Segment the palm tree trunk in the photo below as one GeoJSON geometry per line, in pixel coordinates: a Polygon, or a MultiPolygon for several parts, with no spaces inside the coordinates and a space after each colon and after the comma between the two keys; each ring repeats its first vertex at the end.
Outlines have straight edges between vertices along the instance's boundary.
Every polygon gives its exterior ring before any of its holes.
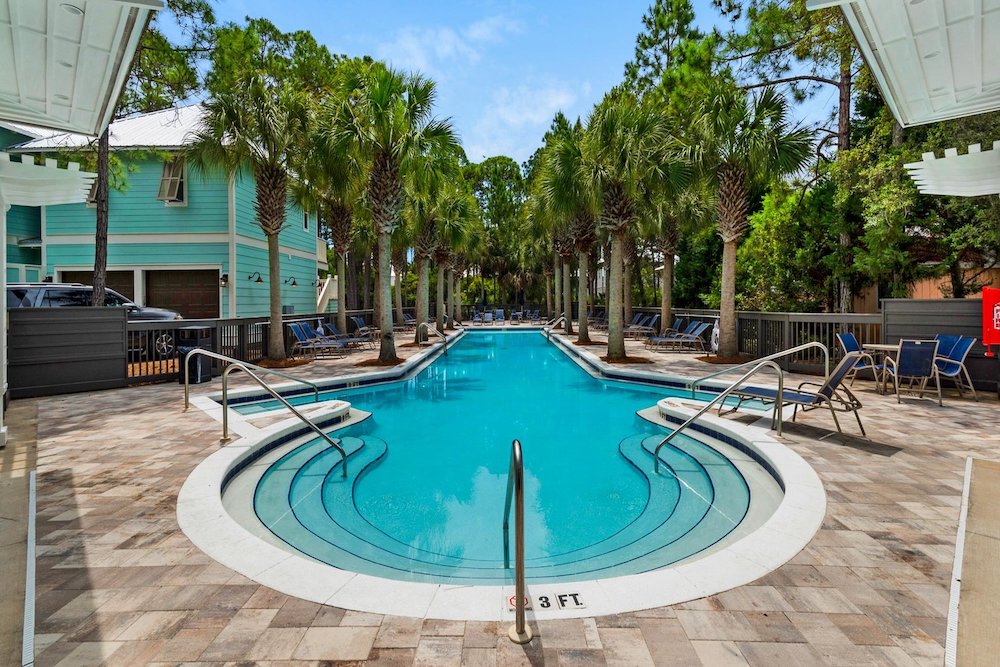
{"type": "Polygon", "coordinates": [[[587,313],[589,282],[589,253],[580,251],[579,256],[578,298],[579,302],[578,343],[586,344],[590,343],[588,326],[587,313]]]}
{"type": "Polygon", "coordinates": [[[417,330],[416,329],[414,342],[420,343],[420,324],[426,322],[428,317],[429,275],[429,264],[428,259],[418,254],[416,258],[417,282],[416,309],[415,317],[417,330]]]}
{"type": "Polygon", "coordinates": [[[725,242],[723,247],[721,293],[719,357],[735,357],[738,352],[738,345],[736,327],[735,296],[735,287],[737,252],[737,242],[735,240],[725,242]]]}
{"type": "Polygon", "coordinates": [[[547,319],[551,319],[553,316],[553,307],[552,284],[552,276],[549,272],[544,274],[545,285],[546,311],[547,319]]]}
{"type": "Polygon", "coordinates": [[[449,267],[447,274],[447,296],[446,321],[446,327],[453,329],[454,307],[454,269],[449,267]]]}
{"type": "Polygon", "coordinates": [[[390,269],[391,255],[391,230],[380,230],[378,238],[378,263],[379,311],[380,345],[379,362],[397,362],[398,360],[395,349],[391,304],[391,273],[390,269]]]}
{"type": "Polygon", "coordinates": [[[673,254],[668,255],[665,251],[664,256],[664,261],[661,276],[661,299],[660,328],[662,331],[672,326],[672,295],[673,263],[673,254]]]}
{"type": "Polygon", "coordinates": [[[573,320],[572,297],[572,270],[569,258],[563,258],[563,267],[562,271],[563,277],[563,299],[565,306],[565,332],[568,336],[573,334],[573,328],[572,324],[573,320]]]}
{"type": "Polygon", "coordinates": [[[282,315],[280,265],[280,247],[278,233],[266,235],[267,243],[269,270],[269,303],[270,307],[269,320],[268,351],[268,358],[277,361],[284,360],[286,356],[282,315]]]}
{"type": "Polygon", "coordinates": [[[402,272],[401,268],[397,268],[395,275],[395,322],[401,324],[404,322],[403,311],[402,288],[402,272]]]}
{"type": "Polygon", "coordinates": [[[436,328],[440,331],[444,331],[445,307],[444,309],[445,281],[445,271],[442,263],[438,263],[437,268],[436,303],[436,328]]]}
{"type": "Polygon", "coordinates": [[[607,298],[608,308],[608,360],[623,360],[626,356],[624,339],[623,316],[622,309],[623,251],[626,229],[616,230],[612,235],[610,269],[607,298]]]}
{"type": "Polygon", "coordinates": [[[337,253],[337,324],[338,328],[341,333],[346,333],[347,329],[347,312],[346,293],[346,253],[337,253]]]}
{"type": "Polygon", "coordinates": [[[632,275],[633,261],[627,264],[623,264],[622,270],[623,274],[622,293],[623,297],[624,319],[625,322],[631,322],[633,316],[632,293],[632,275]]]}
{"type": "Polygon", "coordinates": [[[462,277],[461,272],[456,276],[455,285],[455,305],[454,318],[456,322],[461,323],[462,321],[462,277]]]}
{"type": "Polygon", "coordinates": [[[361,290],[361,305],[364,310],[372,309],[371,290],[371,259],[370,254],[366,254],[363,260],[363,268],[361,290]]]}
{"type": "Polygon", "coordinates": [[[557,317],[563,312],[562,297],[562,291],[561,287],[562,283],[561,275],[562,277],[561,264],[557,256],[554,264],[555,306],[555,312],[552,316],[557,317]]]}

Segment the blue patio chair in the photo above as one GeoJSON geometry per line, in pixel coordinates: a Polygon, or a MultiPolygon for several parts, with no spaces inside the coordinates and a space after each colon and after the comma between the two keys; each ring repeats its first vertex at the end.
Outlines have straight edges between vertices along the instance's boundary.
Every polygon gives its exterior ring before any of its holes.
{"type": "Polygon", "coordinates": [[[874,379],[878,383],[880,374],[883,369],[883,364],[876,364],[873,357],[864,351],[852,332],[840,332],[835,335],[845,353],[859,353],[859,359],[854,368],[849,371],[848,376],[844,379],[848,380],[851,387],[859,371],[868,369],[872,370],[874,379]]]}
{"type": "Polygon", "coordinates": [[[938,350],[937,354],[939,358],[947,358],[958,343],[963,337],[962,335],[937,334],[934,339],[938,341],[938,350]]]}
{"type": "Polygon", "coordinates": [[[645,345],[646,349],[655,349],[668,344],[679,336],[684,336],[692,334],[701,324],[700,320],[692,320],[686,329],[682,332],[660,336],[652,336],[647,339],[645,345]]]}
{"type": "Polygon", "coordinates": [[[370,347],[374,347],[374,337],[370,335],[359,335],[350,336],[339,331],[337,327],[331,323],[327,323],[325,326],[330,332],[335,339],[347,345],[355,345],[357,346],[366,345],[370,347]]]}
{"type": "Polygon", "coordinates": [[[706,352],[705,341],[703,335],[714,323],[705,322],[707,323],[699,323],[690,334],[685,333],[668,337],[667,345],[672,349],[676,351],[688,351],[693,352],[697,351],[706,352]]]}
{"type": "Polygon", "coordinates": [[[483,315],[483,319],[482,323],[485,325],[489,325],[493,324],[493,311],[486,311],[483,315]]]}
{"type": "MultiPolygon", "coordinates": [[[[779,412],[786,405],[794,405],[792,421],[796,419],[798,409],[805,411],[825,407],[829,408],[838,431],[842,432],[836,412],[850,412],[854,414],[862,434],[867,437],[859,414],[862,404],[843,383],[849,373],[859,360],[861,353],[851,352],[846,354],[823,383],[803,382],[794,390],[783,390],[779,406],[777,389],[752,386],[739,387],[731,393],[740,400],[730,411],[736,411],[744,400],[755,399],[768,403],[775,403],[775,412],[772,421],[772,428],[779,412]],[[816,390],[803,390],[808,386],[816,387],[816,390]]],[[[720,415],[723,408],[720,404],[720,415]]]]}
{"type": "Polygon", "coordinates": [[[304,322],[293,322],[288,325],[294,336],[294,340],[292,352],[292,357],[296,356],[296,350],[304,355],[310,351],[314,356],[327,352],[343,351],[344,345],[336,341],[317,334],[304,322]]]}
{"type": "Polygon", "coordinates": [[[900,397],[901,391],[900,383],[903,379],[909,381],[907,389],[912,390],[915,382],[919,383],[916,389],[919,397],[923,396],[928,381],[933,378],[936,385],[939,404],[943,406],[940,387],[940,379],[935,361],[937,355],[938,341],[907,340],[901,340],[896,357],[887,356],[885,360],[884,379],[883,384],[887,384],[889,376],[893,381],[898,404],[902,401],[900,397]]]}
{"type": "Polygon", "coordinates": [[[506,323],[504,309],[498,308],[496,311],[495,321],[498,323],[506,323]]]}
{"type": "Polygon", "coordinates": [[[655,314],[645,322],[627,329],[624,335],[636,338],[644,336],[648,337],[658,334],[658,327],[660,318],[660,314],[655,314]]]}
{"type": "Polygon", "coordinates": [[[473,325],[481,325],[483,322],[483,314],[477,310],[473,313],[472,322],[473,325]]]}
{"type": "Polygon", "coordinates": [[[665,329],[661,331],[661,335],[667,335],[671,333],[679,333],[683,320],[682,318],[678,317],[675,319],[672,327],[665,329]]]}
{"type": "Polygon", "coordinates": [[[951,379],[955,384],[960,396],[964,396],[964,388],[970,389],[974,398],[978,403],[978,397],[970,375],[964,362],[969,352],[976,342],[976,338],[960,336],[947,354],[941,354],[941,343],[939,338],[938,355],[934,362],[939,375],[951,379]],[[962,375],[968,384],[964,386],[962,375]]]}

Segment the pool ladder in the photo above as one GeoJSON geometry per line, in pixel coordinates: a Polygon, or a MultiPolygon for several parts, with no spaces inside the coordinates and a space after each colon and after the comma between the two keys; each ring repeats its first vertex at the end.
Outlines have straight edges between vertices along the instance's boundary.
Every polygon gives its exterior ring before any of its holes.
{"type": "Polygon", "coordinates": [[[518,644],[524,644],[531,641],[532,633],[525,621],[526,594],[524,544],[524,475],[521,443],[515,439],[512,443],[508,481],[506,492],[503,526],[504,544],[504,567],[509,568],[509,520],[513,498],[515,513],[515,622],[508,631],[509,639],[518,644]]]}
{"type": "Polygon", "coordinates": [[[307,417],[297,410],[278,392],[253,371],[274,375],[295,381],[312,387],[316,401],[319,402],[319,385],[283,372],[258,366],[207,350],[196,348],[189,351],[183,359],[184,373],[184,410],[189,409],[190,397],[189,361],[196,356],[203,356],[222,361],[228,364],[222,372],[222,424],[223,432],[220,442],[225,443],[231,440],[228,425],[228,387],[229,375],[236,370],[243,371],[269,394],[278,401],[297,418],[326,441],[330,446],[338,451],[342,458],[342,477],[346,478],[347,474],[346,452],[338,439],[332,438],[307,417]]]}
{"type": "Polygon", "coordinates": [[[439,337],[442,341],[444,354],[447,355],[447,349],[448,341],[447,337],[443,334],[434,326],[426,322],[422,322],[419,326],[419,330],[422,331],[425,336],[429,333],[432,333],[439,337]]]}

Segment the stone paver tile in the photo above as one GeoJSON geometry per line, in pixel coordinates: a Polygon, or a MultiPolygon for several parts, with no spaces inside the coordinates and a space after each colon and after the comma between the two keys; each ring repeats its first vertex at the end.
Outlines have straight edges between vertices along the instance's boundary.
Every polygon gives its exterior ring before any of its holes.
{"type": "Polygon", "coordinates": [[[676,619],[661,619],[643,618],[638,622],[648,650],[656,665],[700,665],[699,659],[680,622],[676,619]]]}
{"type": "Polygon", "coordinates": [[[77,645],[72,651],[56,664],[56,667],[101,667],[112,657],[114,653],[125,644],[111,641],[109,642],[84,642],[77,645]]]}
{"type": "Polygon", "coordinates": [[[506,638],[506,626],[497,622],[489,621],[485,622],[475,621],[467,621],[466,626],[464,640],[464,648],[484,648],[495,649],[501,637],[506,638]]]}
{"type": "Polygon", "coordinates": [[[725,609],[733,611],[793,611],[792,607],[774,586],[744,586],[718,594],[718,597],[725,609]]]}
{"type": "Polygon", "coordinates": [[[909,656],[920,665],[940,665],[944,657],[944,648],[934,640],[926,636],[922,637],[912,636],[895,636],[894,639],[897,644],[906,651],[909,656]]]}
{"type": "Polygon", "coordinates": [[[306,632],[306,628],[278,628],[270,627],[261,632],[256,642],[245,655],[246,659],[257,661],[290,660],[294,651],[306,632]]]}
{"type": "Polygon", "coordinates": [[[463,654],[462,639],[458,637],[428,637],[421,638],[417,647],[413,663],[414,667],[460,667],[463,654]]]}
{"type": "Polygon", "coordinates": [[[163,639],[155,639],[153,640],[142,640],[126,642],[103,663],[103,667],[134,667],[138,665],[146,665],[159,653],[169,640],[163,639]]]}
{"type": "Polygon", "coordinates": [[[910,661],[906,664],[912,667],[914,663],[897,647],[893,647],[850,645],[833,645],[811,644],[812,648],[821,656],[825,664],[831,667],[856,667],[860,665],[873,665],[881,667],[893,667],[896,663],[892,657],[884,653],[883,649],[894,648],[903,653],[903,657],[910,661]]]}
{"type": "MultiPolygon", "coordinates": [[[[321,605],[309,601],[293,598],[288,598],[271,621],[271,627],[307,627],[313,624],[320,610],[321,605]]],[[[327,625],[339,625],[342,615],[337,617],[335,622],[324,624],[327,625]]]]}
{"type": "Polygon", "coordinates": [[[462,652],[461,667],[497,667],[497,652],[491,648],[465,648],[462,652]]]}
{"type": "Polygon", "coordinates": [[[785,642],[794,643],[807,641],[785,614],[780,612],[744,612],[744,615],[748,620],[761,641],[772,642],[785,642]]]}
{"type": "Polygon", "coordinates": [[[398,617],[386,617],[379,628],[374,645],[377,648],[416,648],[421,637],[422,619],[398,617]]]}
{"type": "Polygon", "coordinates": [[[633,667],[654,666],[655,664],[643,638],[642,631],[637,628],[602,628],[598,629],[604,647],[605,659],[608,667],[633,667]]]}
{"type": "Polygon", "coordinates": [[[538,637],[545,648],[564,649],[585,649],[589,648],[586,636],[584,624],[582,619],[566,619],[562,620],[541,621],[537,623],[538,637]]]}
{"type": "Polygon", "coordinates": [[[638,628],[638,623],[639,617],[632,614],[616,614],[614,615],[600,616],[595,619],[598,627],[617,628],[638,628]]]}
{"type": "Polygon", "coordinates": [[[115,640],[117,636],[142,616],[142,612],[134,611],[132,612],[96,612],[84,619],[73,623],[64,622],[65,629],[64,640],[70,642],[87,642],[115,640]]]}
{"type": "Polygon", "coordinates": [[[560,667],[602,667],[607,665],[603,651],[591,649],[564,649],[557,651],[557,665],[560,667]]]}
{"type": "Polygon", "coordinates": [[[178,611],[153,611],[144,613],[134,622],[113,638],[123,641],[161,639],[171,639],[182,626],[188,612],[178,611]]]}
{"type": "Polygon", "coordinates": [[[350,610],[346,610],[339,624],[343,626],[380,626],[384,618],[382,615],[350,610]]]}
{"type": "Polygon", "coordinates": [[[260,586],[251,596],[243,606],[249,608],[280,608],[293,598],[265,586],[260,586]]]}
{"type": "Polygon", "coordinates": [[[820,613],[788,612],[786,616],[809,643],[827,645],[852,645],[850,638],[834,623],[830,615],[820,613]]]}
{"type": "Polygon", "coordinates": [[[895,644],[892,638],[881,629],[879,625],[863,614],[830,614],[829,617],[837,627],[856,645],[884,645],[891,646],[895,644]]]}
{"type": "Polygon", "coordinates": [[[581,620],[583,620],[585,637],[587,642],[587,647],[590,649],[604,649],[600,639],[599,629],[594,618],[586,618],[581,620]]]}
{"type": "Polygon", "coordinates": [[[366,660],[371,652],[377,632],[377,627],[357,626],[359,627],[309,627],[293,653],[293,658],[299,660],[321,660],[325,661],[366,660]]]}
{"type": "Polygon", "coordinates": [[[465,632],[465,621],[460,621],[433,619],[424,619],[422,627],[420,632],[421,636],[464,636],[465,632]]]}
{"type": "Polygon", "coordinates": [[[196,660],[220,632],[220,628],[182,628],[164,646],[153,660],[164,662],[186,662],[196,660]]]}
{"type": "Polygon", "coordinates": [[[237,660],[241,658],[253,647],[260,635],[268,626],[277,611],[276,609],[246,609],[236,612],[231,621],[219,633],[202,654],[201,659],[208,661],[216,661],[237,660]]]}
{"type": "Polygon", "coordinates": [[[941,645],[945,644],[946,640],[947,622],[947,618],[927,617],[910,617],[910,620],[941,645]]]}
{"type": "Polygon", "coordinates": [[[808,644],[802,643],[746,642],[738,642],[737,646],[749,665],[753,667],[774,667],[778,665],[787,665],[797,667],[817,667],[825,665],[822,656],[808,644]]]}
{"type": "Polygon", "coordinates": [[[58,640],[64,636],[60,633],[42,633],[34,635],[34,644],[35,656],[37,656],[58,640]]]}
{"type": "Polygon", "coordinates": [[[838,590],[834,588],[806,587],[784,587],[779,589],[783,597],[791,604],[794,611],[807,612],[838,613],[860,613],[860,609],[852,603],[838,590]]]}
{"type": "Polygon", "coordinates": [[[326,606],[320,606],[318,611],[311,623],[307,624],[316,627],[340,626],[348,611],[342,609],[326,606]]]}
{"type": "Polygon", "coordinates": [[[677,614],[679,620],[690,640],[711,640],[754,641],[759,638],[753,627],[743,614],[739,612],[721,611],[709,611],[679,610],[677,614]]]}
{"type": "Polygon", "coordinates": [[[374,648],[369,659],[364,663],[365,667],[411,667],[415,661],[416,649],[412,648],[374,648]]]}
{"type": "Polygon", "coordinates": [[[701,665],[705,667],[744,667],[748,664],[736,643],[731,641],[693,641],[691,644],[701,665]]]}

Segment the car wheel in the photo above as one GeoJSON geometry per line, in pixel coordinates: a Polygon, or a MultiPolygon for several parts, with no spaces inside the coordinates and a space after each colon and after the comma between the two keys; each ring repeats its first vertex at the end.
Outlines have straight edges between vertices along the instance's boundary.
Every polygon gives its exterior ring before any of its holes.
{"type": "Polygon", "coordinates": [[[153,337],[152,347],[153,355],[160,358],[164,358],[172,356],[175,350],[175,343],[173,334],[169,332],[160,332],[153,337]]]}

